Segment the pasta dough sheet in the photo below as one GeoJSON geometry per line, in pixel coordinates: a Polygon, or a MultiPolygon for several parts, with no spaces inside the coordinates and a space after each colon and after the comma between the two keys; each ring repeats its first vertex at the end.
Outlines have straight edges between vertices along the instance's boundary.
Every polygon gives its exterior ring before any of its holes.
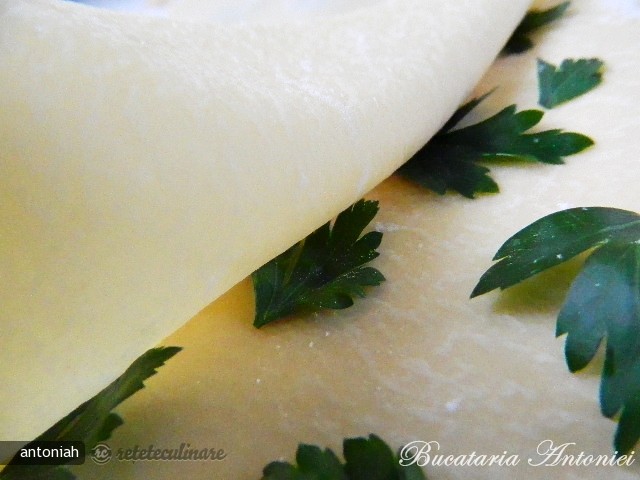
{"type": "Polygon", "coordinates": [[[563,356],[564,338],[554,339],[555,317],[578,262],[557,269],[512,290],[469,300],[468,295],[501,243],[519,229],[542,216],[568,207],[598,205],[638,210],[639,196],[640,59],[634,47],[640,44],[640,12],[634,2],[583,0],[574,3],[566,17],[536,37],[537,48],[524,55],[504,58],[495,63],[475,92],[479,94],[500,86],[469,121],[479,120],[514,102],[522,109],[537,106],[536,57],[556,64],[566,57],[601,57],[607,64],[604,83],[592,92],[546,113],[540,128],[562,128],[591,135],[597,143],[585,153],[568,158],[566,166],[494,166],[491,171],[501,187],[501,193],[471,201],[453,194],[441,198],[423,191],[398,178],[389,179],[366,196],[381,202],[377,228],[385,232],[380,256],[374,263],[389,279],[352,309],[284,322],[256,331],[251,325],[253,312],[250,282],[241,283],[162,343],[186,347],[141,392],[118,410],[127,421],[110,442],[111,449],[153,446],[177,449],[182,441],[200,448],[224,448],[228,455],[222,462],[130,462],[113,460],[106,466],[87,465],[76,470],[91,480],[122,478],[258,479],[263,465],[280,457],[292,461],[298,441],[328,446],[340,453],[342,437],[377,433],[396,448],[413,440],[438,441],[444,454],[518,454],[522,462],[516,467],[425,467],[430,479],[510,480],[515,479],[639,479],[639,462],[628,468],[598,467],[532,467],[525,465],[543,440],[576,443],[566,453],[611,454],[615,423],[601,416],[598,403],[600,361],[577,376],[568,373],[563,356]]]}
{"type": "MultiPolygon", "coordinates": [[[[1,0],[0,5],[0,299],[0,357],[3,391],[0,401],[0,440],[30,440],[110,382],[147,348],[152,347],[245,276],[338,213],[384,179],[426,142],[471,90],[525,12],[528,1],[470,0],[401,0],[351,4],[352,9],[284,21],[226,23],[112,11],[56,0],[1,0]]],[[[220,353],[228,347],[222,343],[213,349],[220,353]]]]}

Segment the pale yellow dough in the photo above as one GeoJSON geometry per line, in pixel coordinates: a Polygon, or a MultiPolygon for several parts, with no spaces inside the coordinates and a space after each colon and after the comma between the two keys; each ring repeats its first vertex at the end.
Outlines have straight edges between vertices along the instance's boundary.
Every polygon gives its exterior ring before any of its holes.
{"type": "MultiPolygon", "coordinates": [[[[0,13],[0,343],[3,393],[0,397],[0,440],[30,440],[110,382],[136,357],[184,324],[188,319],[255,269],[368,192],[407,159],[434,133],[475,85],[526,10],[528,0],[401,0],[354,4],[351,11],[287,21],[224,25],[203,19],[179,19],[108,11],[56,0],[1,0],[0,13]]],[[[254,350],[248,339],[229,346],[224,336],[246,334],[283,343],[280,353],[290,367],[304,366],[289,353],[288,328],[295,335],[309,335],[304,323],[255,332],[236,314],[206,335],[211,355],[236,355],[247,349],[232,370],[217,361],[206,368],[226,377],[255,364],[265,369],[263,385],[256,385],[254,375],[236,378],[233,389],[214,383],[196,393],[191,382],[174,387],[180,402],[195,398],[200,404],[179,413],[179,405],[154,404],[153,411],[202,419],[227,396],[235,411],[254,415],[264,403],[254,390],[278,381],[281,400],[289,402],[308,381],[306,397],[319,395],[320,371],[281,376],[260,349],[276,347],[267,340],[254,350]]],[[[363,324],[349,320],[359,309],[339,320],[330,320],[320,329],[375,328],[395,339],[395,328],[381,329],[384,321],[403,327],[404,320],[362,316],[363,324]]],[[[340,372],[335,371],[334,414],[303,418],[340,432],[348,425],[339,420],[350,408],[340,398],[340,372]]],[[[244,427],[230,416],[207,427],[232,435],[244,430],[254,440],[275,430],[267,424],[244,427]]],[[[290,435],[287,451],[301,433],[293,405],[284,402],[271,418],[290,435]]],[[[250,462],[231,437],[211,437],[233,452],[224,468],[263,462],[263,454],[250,462]]],[[[402,284],[389,269],[389,286],[361,308],[373,308],[402,284]]],[[[367,369],[385,371],[385,359],[376,360],[363,344],[367,369]]],[[[413,297],[404,313],[417,322],[421,316],[409,313],[423,301],[413,297]]],[[[387,262],[396,258],[393,253],[396,234],[387,236],[387,262]]],[[[355,333],[335,332],[331,338],[346,343],[355,333]]],[[[340,357],[321,354],[317,368],[340,357]]],[[[371,383],[372,394],[378,398],[385,386],[371,383]]],[[[434,225],[429,235],[442,235],[448,230],[434,225]]],[[[423,411],[424,403],[416,396],[411,407],[423,411]]],[[[182,362],[202,353],[191,347],[182,362]]],[[[352,422],[366,421],[370,414],[353,415],[352,422]]],[[[343,375],[354,366],[345,356],[343,375]]],[[[388,216],[397,206],[383,204],[388,216]]],[[[343,348],[342,356],[357,353],[351,348],[343,348]]],[[[251,308],[248,294],[242,308],[251,308]]],[[[409,283],[421,277],[407,274],[409,283]]]]}
{"type": "Polygon", "coordinates": [[[517,467],[471,468],[466,467],[426,468],[430,479],[509,480],[518,479],[627,480],[640,478],[640,460],[629,468],[527,467],[526,463],[542,440],[577,443],[567,453],[610,454],[615,423],[600,416],[597,398],[600,362],[581,375],[568,374],[563,358],[563,339],[554,340],[555,317],[576,263],[508,292],[468,300],[469,293],[501,243],[521,227],[546,214],[571,206],[598,205],[640,210],[640,82],[639,78],[640,12],[634,1],[584,0],[575,3],[566,17],[537,37],[538,48],[524,55],[497,61],[475,92],[501,87],[473,117],[482,118],[515,101],[523,109],[537,106],[536,56],[556,64],[566,57],[601,57],[607,64],[604,83],[593,92],[547,113],[540,128],[560,127],[592,135],[597,146],[569,159],[566,166],[495,167],[492,172],[502,188],[501,194],[470,201],[455,195],[439,198],[394,177],[367,195],[382,202],[378,228],[385,231],[381,257],[374,262],[387,276],[388,282],[350,310],[278,324],[258,331],[252,328],[252,295],[249,281],[239,285],[162,343],[186,348],[150,382],[150,387],[118,410],[128,420],[109,443],[113,449],[150,445],[174,448],[187,441],[196,447],[224,448],[229,456],[220,463],[111,462],[107,467],[89,466],[75,470],[91,480],[158,478],[256,480],[266,462],[282,457],[292,461],[298,441],[328,446],[339,452],[342,437],[378,433],[396,447],[415,439],[439,441],[444,454],[518,453],[522,463],[517,467]]]}

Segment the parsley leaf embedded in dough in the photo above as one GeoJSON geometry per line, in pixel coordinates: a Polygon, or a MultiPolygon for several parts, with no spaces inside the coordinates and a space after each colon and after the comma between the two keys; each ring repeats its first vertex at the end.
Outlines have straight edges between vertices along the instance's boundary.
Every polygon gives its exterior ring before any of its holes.
{"type": "Polygon", "coordinates": [[[599,207],[569,209],[546,216],[521,230],[504,243],[493,258],[498,261],[482,276],[471,297],[485,293],[497,288],[504,289],[587,251],[592,250],[581,271],[573,282],[558,317],[556,332],[558,336],[566,334],[565,353],[569,369],[574,372],[586,367],[593,359],[601,343],[606,339],[605,358],[600,387],[601,412],[610,419],[621,413],[614,443],[617,452],[628,453],[640,439],[640,354],[640,215],[630,211],[599,207]]]}
{"type": "MultiPolygon", "coordinates": [[[[121,376],[92,398],[82,404],[33,441],[84,441],[87,456],[95,445],[110,438],[112,431],[123,423],[122,419],[116,414],[111,411],[125,400],[144,387],[144,381],[157,373],[156,370],[182,349],[178,347],[163,347],[149,350],[134,361],[121,376]]],[[[74,475],[62,467],[53,465],[10,465],[0,472],[0,480],[43,480],[47,479],[64,480],[75,479],[74,475]]]]}
{"type": "Polygon", "coordinates": [[[361,200],[339,214],[332,227],[328,222],[303,240],[263,266],[251,275],[256,298],[256,310],[254,325],[258,328],[278,319],[300,311],[317,311],[323,309],[342,309],[352,306],[354,296],[365,297],[365,286],[378,286],[385,278],[376,268],[362,266],[379,256],[376,250],[381,243],[382,233],[375,231],[359,236],[378,212],[378,202],[361,200]]]}
{"type": "Polygon", "coordinates": [[[518,54],[527,51],[533,47],[533,43],[529,36],[529,34],[553,21],[562,17],[569,6],[571,2],[567,1],[552,8],[545,10],[533,10],[529,11],[514,32],[503,49],[502,54],[518,54]]]}
{"type": "Polygon", "coordinates": [[[326,308],[341,309],[353,306],[353,296],[365,297],[364,287],[380,285],[385,278],[376,268],[362,266],[380,255],[376,250],[382,240],[382,233],[374,231],[359,237],[378,211],[378,201],[360,200],[337,216],[332,228],[329,221],[303,240],[255,271],[251,276],[256,297],[256,312],[253,324],[258,328],[280,318],[301,311],[318,311],[326,308]]]}
{"type": "Polygon", "coordinates": [[[271,463],[264,468],[262,480],[308,480],[312,479],[323,480],[426,480],[424,473],[415,463],[407,466],[401,466],[397,457],[383,440],[373,434],[366,438],[362,437],[358,438],[345,439],[343,445],[344,465],[331,449],[323,450],[316,446],[299,444],[296,454],[296,465],[281,461],[271,463]]]}
{"type": "Polygon", "coordinates": [[[455,130],[451,130],[489,94],[471,101],[461,107],[445,125],[420,151],[398,170],[399,174],[442,195],[448,190],[454,190],[469,198],[474,198],[477,193],[498,193],[498,186],[488,174],[490,169],[475,162],[486,160],[498,159],[535,161],[550,164],[563,164],[563,157],[577,153],[594,144],[591,139],[578,133],[564,132],[558,129],[529,134],[524,133],[539,123],[543,117],[544,112],[537,110],[516,111],[516,105],[511,105],[489,118],[476,124],[455,130]]]}
{"type": "Polygon", "coordinates": [[[602,80],[602,68],[604,64],[600,59],[565,59],[558,67],[539,59],[537,64],[539,87],[539,104],[549,109],[586,93],[600,84],[602,80]]]}

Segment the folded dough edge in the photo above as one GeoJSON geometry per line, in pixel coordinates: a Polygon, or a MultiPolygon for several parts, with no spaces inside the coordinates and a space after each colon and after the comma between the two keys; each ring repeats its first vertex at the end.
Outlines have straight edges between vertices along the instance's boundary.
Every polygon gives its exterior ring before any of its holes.
{"type": "Polygon", "coordinates": [[[428,140],[471,90],[525,12],[528,1],[469,0],[456,2],[401,0],[385,2],[348,14],[302,22],[229,26],[116,13],[53,0],[22,0],[0,2],[0,270],[3,276],[0,360],[4,366],[0,440],[29,440],[109,383],[146,349],[153,346],[245,276],[348,206],[393,172],[428,140]],[[86,378],[85,382],[66,382],[70,378],[86,378]]]}

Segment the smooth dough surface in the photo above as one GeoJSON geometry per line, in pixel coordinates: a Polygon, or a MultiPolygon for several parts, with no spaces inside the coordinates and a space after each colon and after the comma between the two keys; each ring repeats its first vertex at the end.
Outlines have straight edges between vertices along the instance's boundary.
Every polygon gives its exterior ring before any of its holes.
{"type": "Polygon", "coordinates": [[[554,339],[555,317],[577,263],[558,269],[509,292],[468,300],[468,295],[500,244],[518,229],[548,213],[574,206],[599,205],[639,210],[640,142],[637,134],[640,123],[640,60],[635,47],[640,44],[640,10],[636,3],[584,0],[575,3],[565,18],[536,37],[538,46],[526,55],[498,60],[478,87],[476,93],[500,87],[473,117],[482,118],[515,101],[522,108],[536,108],[537,94],[535,63],[537,56],[555,64],[568,57],[600,57],[607,63],[604,83],[594,91],[546,113],[540,128],[563,128],[592,135],[597,146],[568,159],[565,166],[493,167],[502,193],[470,201],[453,194],[440,198],[393,177],[367,195],[381,202],[378,229],[385,231],[381,256],[375,263],[389,280],[367,300],[346,311],[282,323],[257,331],[251,327],[252,295],[248,281],[239,285],[162,343],[186,347],[150,383],[150,387],[118,410],[127,420],[109,444],[115,449],[151,444],[174,449],[186,441],[195,446],[224,448],[229,455],[222,463],[111,462],[108,466],[78,469],[90,480],[124,478],[258,479],[265,463],[282,457],[292,461],[298,441],[340,449],[341,438],[375,432],[397,447],[415,439],[439,441],[444,454],[499,454],[505,451],[521,455],[522,466],[493,468],[439,467],[426,469],[430,479],[522,479],[640,479],[639,461],[628,468],[526,467],[526,462],[541,441],[575,442],[569,453],[610,454],[615,423],[600,416],[598,403],[599,363],[578,375],[569,374],[563,360],[563,339],[554,339]]]}
{"type": "MultiPolygon", "coordinates": [[[[0,440],[30,440],[110,382],[147,348],[152,347],[260,265],[312,231],[387,177],[433,134],[471,90],[525,12],[528,0],[392,0],[365,4],[354,1],[352,11],[280,21],[226,23],[110,11],[57,0],[1,0],[0,5],[0,211],[0,358],[3,392],[0,401],[0,440]]],[[[228,348],[222,343],[212,350],[221,353],[228,348]]]]}

